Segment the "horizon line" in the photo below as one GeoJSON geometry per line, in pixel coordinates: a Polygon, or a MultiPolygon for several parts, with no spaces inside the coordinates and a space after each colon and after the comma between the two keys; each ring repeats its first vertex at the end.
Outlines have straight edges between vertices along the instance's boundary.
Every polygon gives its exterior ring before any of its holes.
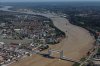
{"type": "Polygon", "coordinates": [[[1,1],[1,3],[5,3],[9,2],[13,3],[18,2],[18,3],[23,2],[100,2],[100,1],[14,1],[16,2],[12,1],[1,1]]]}

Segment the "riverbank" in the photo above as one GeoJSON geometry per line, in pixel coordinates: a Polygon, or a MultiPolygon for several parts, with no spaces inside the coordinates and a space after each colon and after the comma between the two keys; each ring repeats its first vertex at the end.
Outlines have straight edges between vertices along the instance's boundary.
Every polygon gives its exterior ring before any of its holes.
{"type": "MultiPolygon", "coordinates": [[[[67,37],[58,44],[50,46],[51,49],[59,50],[63,50],[64,51],[64,55],[67,57],[71,58],[75,60],[80,60],[80,58],[81,58],[86,55],[86,54],[89,50],[90,49],[93,47],[93,44],[95,40],[93,36],[90,35],[89,31],[88,31],[83,28],[70,24],[68,20],[64,18],[55,16],[51,15],[53,16],[48,15],[46,14],[42,15],[50,18],[51,18],[55,26],[64,32],[65,32],[65,34],[69,37],[67,37]],[[54,16],[52,17],[54,18],[51,17],[54,16]]],[[[36,56],[38,55],[33,55],[30,60],[28,57],[27,59],[22,61],[18,63],[15,63],[9,66],[23,66],[21,65],[28,66],[37,66],[35,65],[40,66],[56,66],[54,65],[62,66],[60,65],[67,66],[71,66],[73,63],[66,61],[61,61],[63,60],[59,61],[58,59],[50,59],[42,57],[36,56]],[[37,60],[39,61],[35,61],[35,59],[37,60]],[[41,62],[42,64],[42,65],[40,64],[41,62]],[[35,56],[37,57],[34,57],[35,56]]],[[[59,54],[54,53],[54,56],[59,56],[59,54]]],[[[48,51],[43,51],[46,52],[48,51]]]]}
{"type": "MultiPolygon", "coordinates": [[[[39,13],[35,13],[25,12],[28,14],[34,14],[41,15],[46,17],[50,17],[48,18],[52,19],[53,22],[56,27],[64,32],[65,32],[65,33],[67,37],[64,39],[58,44],[50,46],[51,49],[59,50],[63,50],[64,52],[64,56],[71,58],[75,60],[80,60],[80,58],[81,58],[86,55],[86,54],[89,50],[90,49],[93,47],[93,44],[95,40],[93,36],[90,35],[89,31],[88,31],[83,28],[70,24],[70,22],[66,19],[62,17],[55,15],[54,15],[50,13],[45,14],[39,13]]],[[[33,56],[25,58],[24,60],[20,60],[19,62],[14,63],[8,66],[54,66],[58,65],[56,66],[62,66],[60,65],[65,66],[70,66],[74,63],[68,62],[70,61],[65,61],[57,59],[51,59],[42,57],[38,55],[33,55],[33,56]]],[[[59,54],[54,53],[54,56],[59,56],[59,54]]],[[[46,52],[48,51],[43,51],[46,52]]]]}

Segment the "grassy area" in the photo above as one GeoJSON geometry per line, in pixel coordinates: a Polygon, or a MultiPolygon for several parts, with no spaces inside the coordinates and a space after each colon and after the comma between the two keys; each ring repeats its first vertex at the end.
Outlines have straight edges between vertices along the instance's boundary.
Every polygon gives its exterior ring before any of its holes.
{"type": "Polygon", "coordinates": [[[81,64],[79,63],[74,63],[73,66],[79,66],[81,64]]]}
{"type": "MultiPolygon", "coordinates": [[[[78,63],[74,63],[73,66],[80,66],[80,64],[78,63]]],[[[83,65],[81,66],[85,66],[87,65],[83,65]]]]}
{"type": "MultiPolygon", "coordinates": [[[[79,60],[82,62],[84,62],[86,59],[86,57],[84,57],[79,60]]],[[[74,63],[73,66],[80,66],[80,63],[74,63]]],[[[87,65],[82,65],[85,66],[87,65]]]]}
{"type": "Polygon", "coordinates": [[[100,47],[98,50],[98,54],[100,54],[100,47]]]}
{"type": "Polygon", "coordinates": [[[79,60],[83,62],[86,60],[86,57],[84,57],[79,60]]]}

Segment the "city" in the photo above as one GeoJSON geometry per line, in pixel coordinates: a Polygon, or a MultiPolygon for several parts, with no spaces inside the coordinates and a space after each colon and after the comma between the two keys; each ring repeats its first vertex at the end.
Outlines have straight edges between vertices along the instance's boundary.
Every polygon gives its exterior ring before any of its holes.
{"type": "Polygon", "coordinates": [[[55,65],[62,66],[100,66],[100,24],[99,19],[100,13],[100,7],[99,3],[95,2],[69,2],[63,3],[65,2],[58,3],[60,2],[56,2],[44,3],[46,2],[40,3],[34,3],[34,4],[29,2],[29,3],[24,2],[18,3],[7,3],[3,2],[5,3],[1,3],[0,8],[0,65],[3,66],[57,66],[55,65]]]}

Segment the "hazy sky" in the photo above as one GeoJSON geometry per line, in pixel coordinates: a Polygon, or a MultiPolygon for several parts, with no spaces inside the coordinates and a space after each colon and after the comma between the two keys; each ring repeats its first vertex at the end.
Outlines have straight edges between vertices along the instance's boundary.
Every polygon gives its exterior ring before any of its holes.
{"type": "Polygon", "coordinates": [[[28,2],[26,1],[31,2],[31,1],[34,2],[38,2],[51,1],[100,1],[100,0],[0,0],[0,2],[28,2]]]}

